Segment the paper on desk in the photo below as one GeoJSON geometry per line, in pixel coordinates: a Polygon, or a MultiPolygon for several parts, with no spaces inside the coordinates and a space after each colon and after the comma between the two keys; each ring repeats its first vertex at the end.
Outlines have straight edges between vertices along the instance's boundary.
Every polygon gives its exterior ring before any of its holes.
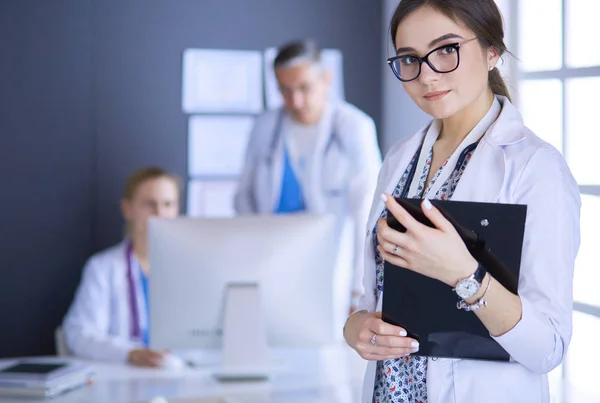
{"type": "Polygon", "coordinates": [[[258,51],[220,50],[200,49],[185,49],[183,56],[182,106],[185,113],[259,113],[263,108],[262,54],[258,51]]]}
{"type": "Polygon", "coordinates": [[[233,202],[238,183],[237,181],[209,181],[191,180],[188,185],[188,216],[193,217],[231,217],[235,216],[235,211],[233,202]]]}
{"type": "MultiPolygon", "coordinates": [[[[331,99],[345,99],[344,83],[343,76],[343,56],[341,51],[337,49],[322,49],[321,55],[324,66],[329,69],[332,75],[332,84],[330,93],[331,99]]],[[[283,99],[279,90],[277,82],[274,74],[273,63],[277,53],[277,48],[267,48],[264,52],[264,68],[266,104],[268,109],[274,109],[283,105],[283,99]]]]}
{"type": "Polygon", "coordinates": [[[190,176],[236,176],[241,173],[245,159],[246,150],[254,121],[254,117],[248,116],[193,116],[189,118],[188,137],[188,171],[190,176]]]}

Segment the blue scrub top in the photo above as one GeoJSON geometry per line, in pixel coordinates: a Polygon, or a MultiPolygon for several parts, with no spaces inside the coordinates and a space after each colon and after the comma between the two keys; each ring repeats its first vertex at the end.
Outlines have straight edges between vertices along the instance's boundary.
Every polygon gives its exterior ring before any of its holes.
{"type": "Polygon", "coordinates": [[[146,315],[147,321],[147,326],[141,328],[143,345],[148,348],[149,344],[149,311],[148,282],[148,278],[144,272],[140,268],[140,274],[141,286],[143,293],[145,304],[146,315]]]}
{"type": "Polygon", "coordinates": [[[282,181],[279,203],[275,211],[276,214],[281,214],[298,212],[303,211],[306,209],[304,198],[301,186],[292,166],[287,148],[284,146],[284,161],[282,181]]]}

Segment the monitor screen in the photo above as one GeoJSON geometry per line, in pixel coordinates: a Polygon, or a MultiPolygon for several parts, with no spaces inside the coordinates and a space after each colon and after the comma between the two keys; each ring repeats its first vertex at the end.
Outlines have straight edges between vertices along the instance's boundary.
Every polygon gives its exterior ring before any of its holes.
{"type": "Polygon", "coordinates": [[[269,346],[288,348],[311,348],[340,342],[342,338],[342,326],[347,314],[347,308],[341,313],[336,311],[334,297],[336,267],[339,249],[339,224],[333,215],[294,214],[275,216],[250,216],[214,219],[181,217],[176,219],[151,218],[149,223],[150,295],[150,344],[152,348],[181,349],[217,349],[221,346],[224,299],[228,284],[255,283],[259,286],[261,306],[264,314],[269,346]]]}

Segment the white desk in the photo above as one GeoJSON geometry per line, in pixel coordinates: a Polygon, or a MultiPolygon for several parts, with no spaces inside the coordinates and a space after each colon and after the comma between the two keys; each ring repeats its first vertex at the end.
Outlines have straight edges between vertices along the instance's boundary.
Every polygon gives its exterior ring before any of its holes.
{"type": "MultiPolygon", "coordinates": [[[[116,364],[93,363],[96,374],[93,384],[82,389],[76,390],[51,400],[52,403],[146,403],[156,396],[164,396],[169,403],[280,403],[358,403],[361,389],[364,365],[355,353],[346,348],[336,350],[323,351],[318,354],[314,351],[288,352],[283,353],[283,368],[279,369],[269,382],[257,383],[221,383],[212,378],[209,368],[187,368],[180,370],[146,369],[116,364]],[[207,399],[211,397],[230,397],[231,400],[222,401],[207,399]]],[[[0,397],[0,403],[20,403],[38,401],[34,400],[13,399],[0,397]]],[[[0,360],[1,364],[13,360],[0,360]]],[[[56,361],[56,357],[48,358],[56,361]]]]}

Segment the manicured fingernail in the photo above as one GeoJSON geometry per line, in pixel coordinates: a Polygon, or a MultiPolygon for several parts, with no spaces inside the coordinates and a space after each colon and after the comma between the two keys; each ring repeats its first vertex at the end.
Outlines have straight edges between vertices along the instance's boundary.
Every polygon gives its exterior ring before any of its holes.
{"type": "Polygon", "coordinates": [[[431,210],[432,206],[431,201],[430,203],[429,199],[425,199],[423,205],[424,203],[424,207],[428,210],[431,210]]]}
{"type": "Polygon", "coordinates": [[[399,333],[399,335],[403,337],[407,336],[407,332],[405,330],[401,330],[399,333]]]}
{"type": "Polygon", "coordinates": [[[419,346],[419,342],[415,341],[411,342],[411,347],[414,348],[418,348],[419,346]]]}
{"type": "Polygon", "coordinates": [[[386,195],[382,193],[380,196],[383,202],[386,203],[387,201],[387,197],[386,195]]]}

